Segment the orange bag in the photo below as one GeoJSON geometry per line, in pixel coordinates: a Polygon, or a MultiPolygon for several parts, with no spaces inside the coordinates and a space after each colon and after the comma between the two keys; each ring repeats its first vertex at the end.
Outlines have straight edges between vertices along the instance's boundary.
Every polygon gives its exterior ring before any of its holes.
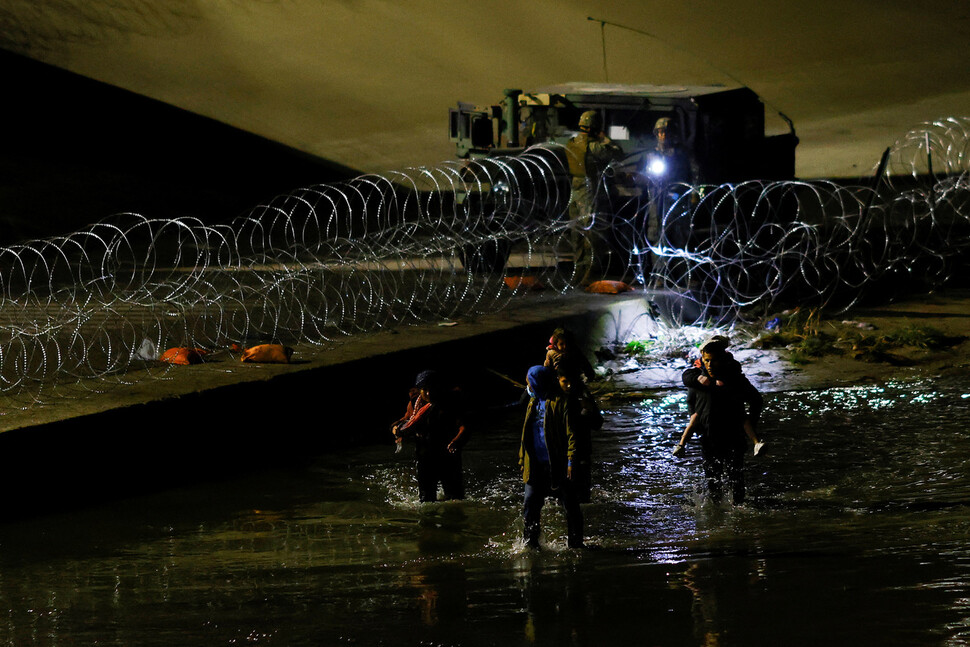
{"type": "Polygon", "coordinates": [[[586,291],[592,293],[615,294],[633,290],[634,288],[621,281],[609,280],[601,280],[591,283],[586,289],[586,291]]]}
{"type": "Polygon", "coordinates": [[[256,363],[289,363],[294,349],[277,344],[262,344],[246,349],[241,358],[241,362],[256,363]]]}
{"type": "Polygon", "coordinates": [[[511,289],[543,289],[544,285],[534,276],[508,276],[504,277],[505,285],[511,289]]]}
{"type": "Polygon", "coordinates": [[[175,347],[167,350],[159,357],[159,361],[177,365],[189,365],[202,363],[204,361],[203,356],[208,353],[204,349],[181,347],[175,347]]]}

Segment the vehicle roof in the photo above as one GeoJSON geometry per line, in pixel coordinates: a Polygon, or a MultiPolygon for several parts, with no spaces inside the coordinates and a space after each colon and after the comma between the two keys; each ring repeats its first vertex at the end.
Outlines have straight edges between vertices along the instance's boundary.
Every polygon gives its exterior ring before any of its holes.
{"type": "Polygon", "coordinates": [[[625,95],[635,97],[654,97],[687,98],[714,94],[736,90],[745,87],[738,85],[662,85],[640,84],[616,84],[572,82],[538,88],[534,93],[568,95],[625,95]]]}

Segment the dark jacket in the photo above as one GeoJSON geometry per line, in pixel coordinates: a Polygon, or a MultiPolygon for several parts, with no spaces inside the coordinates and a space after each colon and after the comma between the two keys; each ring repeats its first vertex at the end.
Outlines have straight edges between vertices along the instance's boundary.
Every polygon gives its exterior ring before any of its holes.
{"type": "Polygon", "coordinates": [[[716,386],[714,380],[703,367],[690,368],[683,373],[683,382],[688,388],[688,404],[689,414],[698,413],[697,426],[703,442],[711,446],[726,447],[745,443],[744,423],[747,419],[756,428],[763,406],[763,397],[741,372],[739,364],[736,370],[732,370],[722,377],[723,386],[716,386]],[[703,375],[711,379],[711,383],[705,386],[698,383],[698,378],[703,375]]]}
{"type": "Polygon", "coordinates": [[[591,395],[586,391],[581,395],[567,395],[568,414],[570,425],[576,440],[576,448],[575,461],[589,461],[592,453],[592,432],[597,431],[603,427],[603,416],[597,404],[591,395]]]}
{"type": "Polygon", "coordinates": [[[468,440],[461,412],[459,393],[454,392],[443,393],[440,400],[432,404],[420,403],[419,413],[401,427],[400,434],[403,438],[414,437],[418,457],[426,455],[447,452],[448,445],[454,441],[456,449],[461,449],[468,440]]]}

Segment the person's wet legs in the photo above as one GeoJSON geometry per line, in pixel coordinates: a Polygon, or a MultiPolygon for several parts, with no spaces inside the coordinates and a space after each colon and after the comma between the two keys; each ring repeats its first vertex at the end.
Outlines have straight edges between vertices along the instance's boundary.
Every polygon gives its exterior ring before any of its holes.
{"type": "Polygon", "coordinates": [[[743,446],[739,448],[733,448],[730,453],[725,462],[728,482],[731,486],[734,505],[740,505],[744,503],[746,493],[743,470],[744,450],[743,446]]]}
{"type": "Polygon", "coordinates": [[[539,548],[541,510],[547,497],[554,494],[563,507],[566,518],[567,530],[567,543],[570,548],[584,548],[584,521],[577,490],[573,482],[567,481],[553,491],[548,473],[541,472],[531,476],[525,487],[524,514],[524,537],[527,547],[539,548]]]}
{"type": "Polygon", "coordinates": [[[583,461],[574,465],[573,470],[573,482],[579,503],[589,503],[591,499],[591,467],[589,461],[583,461]]]}
{"type": "Polygon", "coordinates": [[[417,459],[417,477],[420,503],[437,501],[437,491],[439,479],[439,467],[436,460],[431,456],[422,456],[417,459]]]}
{"type": "Polygon", "coordinates": [[[530,482],[525,484],[524,511],[524,537],[527,548],[539,548],[539,543],[541,511],[544,504],[545,499],[549,492],[548,479],[535,474],[530,477],[530,482]]]}
{"type": "Polygon", "coordinates": [[[465,498],[465,492],[463,480],[462,463],[460,453],[451,454],[447,453],[442,458],[441,482],[446,500],[457,500],[465,498]]]}
{"type": "Polygon", "coordinates": [[[715,503],[720,503],[723,497],[723,487],[726,479],[731,489],[733,505],[740,505],[744,502],[746,493],[743,470],[744,447],[722,448],[705,448],[703,450],[703,465],[707,489],[710,499],[715,503]]]}
{"type": "Polygon", "coordinates": [[[722,458],[717,454],[713,448],[702,446],[703,466],[707,492],[711,500],[716,504],[720,503],[723,497],[722,488],[722,484],[724,473],[724,463],[722,458]]]}
{"type": "Polygon", "coordinates": [[[566,481],[561,487],[559,493],[559,497],[565,511],[567,526],[567,543],[570,548],[584,548],[584,522],[576,485],[571,481],[566,481]]]}

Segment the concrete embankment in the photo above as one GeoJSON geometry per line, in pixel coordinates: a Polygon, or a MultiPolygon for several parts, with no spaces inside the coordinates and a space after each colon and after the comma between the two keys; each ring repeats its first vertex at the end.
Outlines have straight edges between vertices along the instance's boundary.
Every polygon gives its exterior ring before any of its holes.
{"type": "Polygon", "coordinates": [[[388,442],[388,424],[403,413],[408,389],[419,371],[433,367],[451,373],[466,395],[473,414],[484,421],[494,409],[515,401],[521,393],[507,378],[521,382],[528,367],[541,362],[551,329],[563,324],[576,332],[589,350],[609,342],[644,336],[652,324],[643,295],[622,296],[579,294],[518,296],[502,311],[444,325],[437,322],[348,338],[327,348],[298,348],[290,365],[241,364],[237,354],[217,353],[205,364],[125,376],[131,385],[83,385],[72,388],[70,397],[0,416],[0,480],[4,502],[12,513],[27,513],[170,486],[192,480],[241,475],[254,469],[284,465],[333,448],[358,443],[388,442]]]}

